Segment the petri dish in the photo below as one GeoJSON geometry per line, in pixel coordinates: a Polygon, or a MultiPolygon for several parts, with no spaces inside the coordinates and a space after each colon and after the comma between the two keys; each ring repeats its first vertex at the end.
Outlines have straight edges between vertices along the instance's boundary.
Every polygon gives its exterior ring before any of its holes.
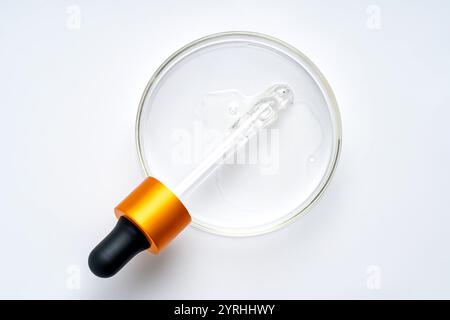
{"type": "Polygon", "coordinates": [[[188,44],[169,57],[157,70],[145,88],[138,110],[136,122],[136,139],[138,154],[143,171],[146,176],[154,176],[172,190],[189,174],[226,135],[232,125],[246,113],[261,93],[276,84],[285,84],[292,90],[294,97],[293,104],[279,115],[278,119],[262,130],[234,155],[226,160],[192,192],[179,196],[193,218],[191,225],[208,232],[230,236],[246,236],[259,234],[275,230],[297,218],[315,203],[329,183],[337,164],[341,147],[341,121],[336,99],[325,78],[314,64],[301,52],[288,44],[270,36],[249,32],[227,32],[207,36],[188,44]]]}

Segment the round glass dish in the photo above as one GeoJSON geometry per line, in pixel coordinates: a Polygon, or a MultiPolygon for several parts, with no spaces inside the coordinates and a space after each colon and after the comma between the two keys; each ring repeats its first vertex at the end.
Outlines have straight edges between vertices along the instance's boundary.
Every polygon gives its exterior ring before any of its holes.
{"type": "Polygon", "coordinates": [[[138,110],[136,124],[136,140],[139,157],[145,176],[154,176],[173,190],[182,179],[188,175],[213,147],[217,145],[230,127],[248,109],[248,105],[258,94],[274,84],[286,84],[294,93],[294,104],[285,110],[270,127],[262,131],[246,146],[244,151],[222,165],[188,196],[179,195],[193,218],[192,225],[208,232],[232,236],[243,236],[259,234],[274,230],[294,220],[317,200],[329,183],[337,164],[341,146],[341,121],[335,97],[325,78],[309,59],[292,46],[270,36],[247,32],[227,32],[204,37],[189,44],[177,51],[161,65],[150,80],[143,94],[138,110]]]}

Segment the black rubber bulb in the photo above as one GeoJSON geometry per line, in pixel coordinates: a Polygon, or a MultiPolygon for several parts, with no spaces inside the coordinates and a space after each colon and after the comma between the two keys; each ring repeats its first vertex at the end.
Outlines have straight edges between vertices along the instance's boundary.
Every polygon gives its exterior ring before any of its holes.
{"type": "Polygon", "coordinates": [[[142,232],[130,221],[124,217],[120,217],[115,227],[93,250],[89,256],[88,262],[90,270],[99,277],[106,278],[114,275],[131,259],[138,253],[147,249],[150,247],[150,243],[142,232]]]}

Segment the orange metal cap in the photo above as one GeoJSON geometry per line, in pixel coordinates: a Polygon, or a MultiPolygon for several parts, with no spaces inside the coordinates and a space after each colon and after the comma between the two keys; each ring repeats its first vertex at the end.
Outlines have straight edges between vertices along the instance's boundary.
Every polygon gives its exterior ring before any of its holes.
{"type": "Polygon", "coordinates": [[[124,216],[132,222],[145,234],[151,245],[149,251],[155,254],[159,252],[191,222],[191,218],[187,210],[181,202],[166,186],[156,179],[152,177],[148,177],[120,203],[116,206],[115,211],[117,218],[124,216]]]}

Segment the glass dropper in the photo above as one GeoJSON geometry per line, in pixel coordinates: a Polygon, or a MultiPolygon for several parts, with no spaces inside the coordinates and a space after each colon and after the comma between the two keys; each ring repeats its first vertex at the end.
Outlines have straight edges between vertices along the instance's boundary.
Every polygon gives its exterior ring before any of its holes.
{"type": "Polygon", "coordinates": [[[181,200],[192,192],[225,161],[232,156],[262,129],[266,128],[277,119],[281,111],[293,103],[294,95],[287,85],[277,84],[270,87],[257,97],[244,115],[235,121],[221,143],[210,152],[191,173],[186,176],[172,191],[154,177],[147,178],[115,208],[116,215],[119,219],[114,229],[94,248],[89,257],[89,266],[92,272],[100,277],[110,277],[116,273],[133,257],[138,253],[147,249],[153,253],[158,253],[182,230],[191,222],[191,217],[181,200]]]}

